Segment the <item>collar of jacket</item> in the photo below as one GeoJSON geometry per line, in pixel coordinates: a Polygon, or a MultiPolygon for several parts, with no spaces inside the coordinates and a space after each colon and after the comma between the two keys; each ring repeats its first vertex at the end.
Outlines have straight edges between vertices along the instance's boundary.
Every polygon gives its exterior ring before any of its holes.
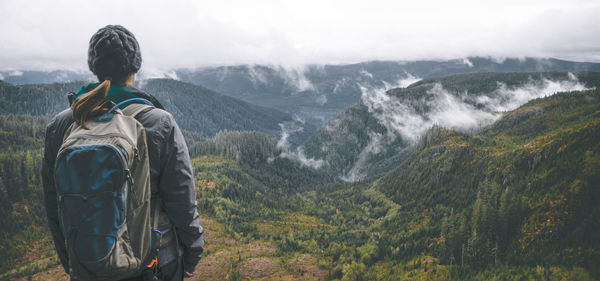
{"type": "MultiPolygon", "coordinates": [[[[164,109],[161,103],[154,97],[130,85],[126,85],[122,87],[113,85],[111,85],[107,95],[106,99],[116,104],[122,101],[133,98],[143,98],[148,100],[153,103],[156,108],[164,109]]],[[[75,100],[84,94],[92,90],[97,87],[100,83],[91,83],[85,86],[84,86],[76,93],[71,93],[68,95],[70,105],[75,100]]],[[[128,105],[124,105],[119,108],[123,109],[128,105]]]]}

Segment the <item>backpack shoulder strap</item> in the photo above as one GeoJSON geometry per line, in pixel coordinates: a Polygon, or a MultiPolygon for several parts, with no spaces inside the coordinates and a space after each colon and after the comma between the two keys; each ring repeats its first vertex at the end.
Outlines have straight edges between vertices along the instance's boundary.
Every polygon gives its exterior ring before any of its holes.
{"type": "MultiPolygon", "coordinates": [[[[141,112],[149,108],[154,108],[154,106],[144,103],[145,104],[135,103],[129,105],[121,111],[124,115],[134,117],[141,112]]],[[[159,216],[160,211],[161,207],[161,202],[158,196],[155,200],[155,205],[152,224],[152,228],[155,230],[158,230],[159,216]]]]}
{"type": "Polygon", "coordinates": [[[139,104],[135,103],[137,104],[132,104],[127,106],[126,108],[122,110],[122,113],[127,116],[135,117],[138,114],[146,109],[151,108],[153,108],[154,107],[146,104],[139,104]]]}
{"type": "Polygon", "coordinates": [[[136,102],[140,102],[143,104],[135,103],[131,104],[125,107],[122,111],[122,113],[128,116],[134,117],[139,113],[147,108],[152,107],[154,107],[152,103],[149,101],[145,99],[141,98],[132,98],[120,102],[113,106],[108,112],[112,112],[121,106],[129,103],[136,102]]]}

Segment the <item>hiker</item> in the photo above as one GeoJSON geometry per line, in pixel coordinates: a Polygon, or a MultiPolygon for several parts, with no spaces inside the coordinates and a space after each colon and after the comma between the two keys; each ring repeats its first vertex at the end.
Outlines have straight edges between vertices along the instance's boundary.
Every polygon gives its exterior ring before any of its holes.
{"type": "MultiPolygon", "coordinates": [[[[152,105],[133,116],[139,123],[127,118],[145,131],[147,151],[144,155],[149,161],[149,186],[151,190],[148,221],[157,223],[157,228],[151,233],[159,233],[157,258],[147,265],[141,265],[150,267],[159,264],[154,269],[154,276],[149,278],[145,275],[129,275],[119,280],[181,280],[194,275],[196,266],[200,260],[204,247],[203,228],[200,226],[193,175],[188,149],[181,131],[171,114],[167,112],[156,98],[132,86],[142,61],[140,50],[137,40],[129,30],[119,25],[107,25],[96,32],[89,41],[88,58],[88,66],[101,83],[93,83],[83,87],[80,91],[69,95],[71,107],[56,115],[49,123],[46,129],[44,158],[42,172],[45,204],[49,225],[58,255],[65,270],[72,280],[98,279],[96,278],[78,276],[74,267],[82,261],[71,261],[73,249],[69,249],[70,237],[65,237],[63,212],[77,212],[66,208],[61,203],[66,195],[57,190],[57,182],[67,181],[55,175],[58,155],[64,140],[76,124],[82,132],[93,118],[106,115],[109,119],[121,115],[126,115],[128,104],[123,104],[112,112],[108,112],[110,107],[132,98],[136,98],[133,103],[148,103],[152,105]]],[[[79,196],[84,208],[93,208],[85,196],[79,196]]],[[[137,229],[129,229],[130,233],[142,232],[137,229]]],[[[96,250],[97,244],[86,246],[96,250]]],[[[137,148],[134,156],[139,157],[137,148]]],[[[118,243],[128,243],[132,241],[121,241],[118,243]]],[[[124,247],[125,251],[132,249],[124,247]]]]}

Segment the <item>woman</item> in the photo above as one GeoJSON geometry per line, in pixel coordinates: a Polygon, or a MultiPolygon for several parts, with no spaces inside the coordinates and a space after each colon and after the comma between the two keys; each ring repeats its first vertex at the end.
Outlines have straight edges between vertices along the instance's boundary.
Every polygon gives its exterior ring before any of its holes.
{"type": "MultiPolygon", "coordinates": [[[[88,54],[88,66],[101,83],[88,84],[77,93],[69,95],[70,108],[60,113],[51,120],[46,129],[45,150],[42,174],[46,208],[49,224],[60,260],[66,272],[71,274],[65,242],[65,238],[59,226],[56,189],[54,179],[54,164],[66,130],[74,121],[83,126],[88,118],[106,112],[108,100],[115,104],[130,98],[142,98],[152,102],[155,108],[149,108],[134,116],[145,128],[149,155],[152,198],[152,209],[159,201],[159,229],[163,234],[160,244],[159,265],[163,280],[182,280],[184,276],[192,276],[201,257],[204,245],[203,230],[199,223],[199,217],[196,206],[196,195],[188,149],[182,134],[172,115],[166,112],[158,100],[133,86],[136,74],[140,68],[142,59],[138,42],[130,31],[119,25],[109,25],[97,31],[90,40],[88,54]]],[[[77,280],[76,276],[71,275],[72,280],[77,280]]],[[[142,280],[141,276],[132,280],[142,280]]]]}

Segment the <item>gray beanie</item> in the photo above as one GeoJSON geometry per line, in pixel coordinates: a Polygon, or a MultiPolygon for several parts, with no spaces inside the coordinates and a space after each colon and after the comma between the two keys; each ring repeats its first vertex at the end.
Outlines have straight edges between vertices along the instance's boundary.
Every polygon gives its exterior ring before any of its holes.
{"type": "Polygon", "coordinates": [[[90,39],[88,53],[88,65],[91,71],[102,81],[106,79],[112,79],[120,82],[132,73],[136,72],[140,69],[142,60],[139,45],[133,34],[121,25],[107,25],[96,32],[90,39]]]}

